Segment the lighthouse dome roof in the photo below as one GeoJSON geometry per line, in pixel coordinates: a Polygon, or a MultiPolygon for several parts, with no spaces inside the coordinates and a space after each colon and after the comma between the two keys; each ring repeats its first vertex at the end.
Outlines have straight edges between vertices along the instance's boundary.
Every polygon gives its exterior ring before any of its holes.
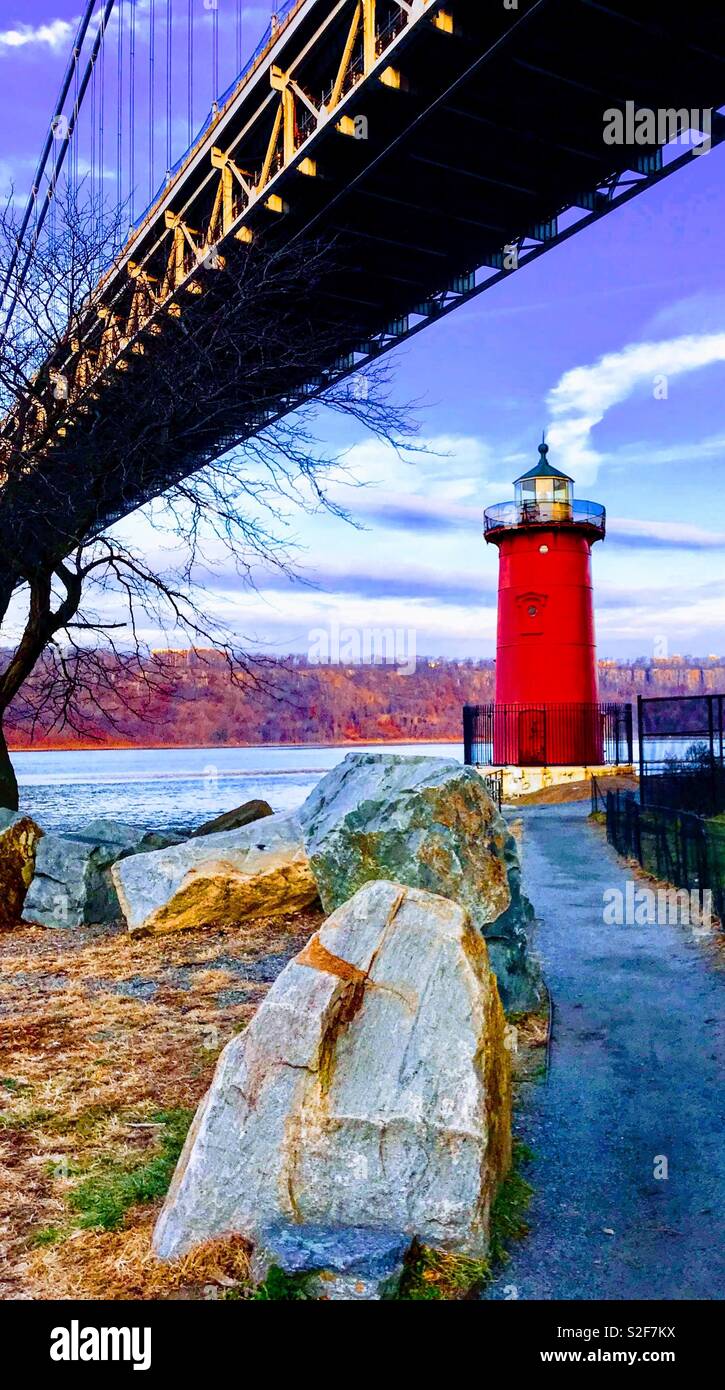
{"type": "Polygon", "coordinates": [[[527,479],[540,477],[553,478],[561,478],[571,483],[575,482],[571,477],[552,465],[548,460],[549,447],[543,439],[539,449],[540,458],[538,463],[528,471],[514,481],[519,483],[527,479]]]}

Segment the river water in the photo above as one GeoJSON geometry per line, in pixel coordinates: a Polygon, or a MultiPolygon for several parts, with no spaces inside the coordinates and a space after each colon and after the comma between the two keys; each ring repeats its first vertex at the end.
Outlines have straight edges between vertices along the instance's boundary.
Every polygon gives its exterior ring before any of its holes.
{"type": "MultiPolygon", "coordinates": [[[[20,787],[21,809],[35,818],[44,829],[65,832],[79,829],[100,816],[159,831],[192,829],[204,821],[255,797],[267,800],[276,812],[299,807],[321,777],[350,751],[349,747],[317,747],[306,745],[211,749],[177,749],[101,750],[15,753],[13,759],[20,787]]],[[[463,759],[463,745],[447,744],[379,745],[373,751],[463,759]]]]}

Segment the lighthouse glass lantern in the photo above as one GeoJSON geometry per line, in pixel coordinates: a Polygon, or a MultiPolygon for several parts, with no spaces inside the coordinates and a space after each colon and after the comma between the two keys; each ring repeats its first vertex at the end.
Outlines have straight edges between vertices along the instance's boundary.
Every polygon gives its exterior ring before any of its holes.
{"type": "Polygon", "coordinates": [[[548,461],[548,447],[543,440],[539,447],[540,459],[538,464],[515,482],[515,499],[522,521],[528,518],[531,522],[554,521],[571,521],[573,501],[573,480],[550,465],[548,461]]]}
{"type": "Polygon", "coordinates": [[[541,442],[538,464],[515,481],[515,501],[491,507],[485,514],[485,538],[499,549],[499,571],[494,758],[501,765],[545,765],[589,766],[602,763],[603,739],[599,709],[591,566],[592,545],[605,536],[605,510],[599,504],[575,499],[573,479],[551,464],[547,443],[541,442]]]}

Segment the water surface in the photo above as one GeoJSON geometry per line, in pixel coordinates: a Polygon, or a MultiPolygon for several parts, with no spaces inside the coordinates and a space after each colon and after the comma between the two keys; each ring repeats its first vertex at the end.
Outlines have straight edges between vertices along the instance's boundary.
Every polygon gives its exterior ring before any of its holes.
{"type": "MultiPolygon", "coordinates": [[[[266,799],[276,812],[299,807],[322,776],[349,752],[351,747],[267,746],[213,749],[178,749],[100,750],[15,753],[13,759],[20,787],[21,808],[48,830],[69,832],[100,816],[155,830],[189,829],[252,798],[266,799]]],[[[376,745],[373,751],[463,759],[462,745],[450,744],[376,745]]]]}

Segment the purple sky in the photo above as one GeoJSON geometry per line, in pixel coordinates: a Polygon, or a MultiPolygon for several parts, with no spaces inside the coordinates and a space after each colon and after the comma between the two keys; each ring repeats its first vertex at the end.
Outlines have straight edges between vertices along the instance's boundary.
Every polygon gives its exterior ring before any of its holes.
{"type": "MultiPolygon", "coordinates": [[[[720,148],[423,334],[397,354],[397,390],[402,398],[424,398],[423,435],[436,442],[440,455],[404,464],[354,434],[333,438],[349,446],[356,474],[374,485],[349,499],[366,523],[356,532],[330,516],[292,516],[289,524],[303,547],[301,565],[320,587],[294,589],[267,580],[257,594],[244,594],[230,575],[210,586],[209,606],[274,650],[308,650],[310,630],[335,622],[358,628],[388,626],[416,629],[418,652],[473,656],[493,655],[497,553],[480,538],[481,507],[511,496],[511,480],[533,462],[543,426],[550,430],[553,459],[576,477],[578,494],[605,503],[611,518],[610,538],[594,552],[600,655],[651,655],[656,641],[665,638],[672,653],[725,653],[725,510],[722,481],[725,450],[725,148],[720,148]],[[655,381],[667,377],[667,398],[659,400],[655,381]]],[[[80,5],[69,0],[0,0],[0,187],[26,193],[51,111],[80,5]]],[[[245,4],[247,50],[256,40],[274,7],[245,4]]],[[[209,65],[200,47],[198,119],[208,110],[209,65]]],[[[235,47],[228,33],[220,82],[230,79],[235,47]]],[[[153,534],[141,518],[132,523],[136,536],[154,544],[153,534]]],[[[233,18],[235,0],[220,0],[220,25],[233,18]]],[[[174,131],[175,153],[185,144],[185,114],[174,131]]]]}

